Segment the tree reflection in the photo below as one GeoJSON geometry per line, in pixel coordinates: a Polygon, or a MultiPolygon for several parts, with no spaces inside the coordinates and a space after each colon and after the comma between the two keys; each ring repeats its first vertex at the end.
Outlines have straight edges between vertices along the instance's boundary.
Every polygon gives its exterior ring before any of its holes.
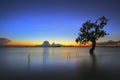
{"type": "Polygon", "coordinates": [[[90,63],[85,63],[83,62],[79,67],[78,74],[78,78],[82,80],[106,80],[107,78],[106,72],[104,72],[102,68],[99,67],[97,63],[97,59],[95,55],[90,55],[90,63]]]}

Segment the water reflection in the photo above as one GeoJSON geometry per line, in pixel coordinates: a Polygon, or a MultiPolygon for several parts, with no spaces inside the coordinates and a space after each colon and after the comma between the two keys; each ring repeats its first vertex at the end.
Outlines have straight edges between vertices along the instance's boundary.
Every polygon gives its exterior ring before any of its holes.
{"type": "Polygon", "coordinates": [[[69,63],[74,61],[78,61],[82,59],[83,56],[80,56],[80,53],[66,53],[66,56],[65,54],[67,61],[68,63],[69,61],[69,63]]]}
{"type": "Polygon", "coordinates": [[[70,61],[70,57],[71,57],[69,53],[67,53],[67,61],[69,62],[70,61]]]}
{"type": "Polygon", "coordinates": [[[30,57],[31,59],[31,54],[28,54],[28,62],[27,67],[30,72],[31,70],[31,61],[30,57]]]}
{"type": "Polygon", "coordinates": [[[91,61],[91,66],[92,70],[96,70],[97,66],[97,64],[96,55],[92,54],[90,55],[91,61]]]}
{"type": "Polygon", "coordinates": [[[108,80],[108,78],[107,74],[103,69],[98,66],[97,61],[96,55],[90,55],[90,60],[89,64],[87,63],[88,64],[84,63],[84,60],[79,67],[78,74],[78,78],[82,80],[108,80]]]}
{"type": "Polygon", "coordinates": [[[43,65],[46,65],[49,58],[49,49],[50,48],[47,47],[43,48],[43,54],[42,52],[43,58],[43,65]]]}
{"type": "MultiPolygon", "coordinates": [[[[90,54],[86,51],[89,49],[83,48],[50,48],[46,47],[47,48],[9,48],[9,50],[2,50],[0,53],[0,75],[4,75],[2,74],[5,73],[4,76],[7,77],[13,75],[11,76],[16,76],[16,75],[20,77],[24,80],[25,76],[28,75],[27,78],[31,78],[31,77],[35,80],[34,78],[38,76],[39,80],[45,80],[47,76],[49,79],[46,80],[48,80],[59,80],[57,79],[64,80],[111,80],[111,79],[115,80],[120,80],[120,79],[119,75],[120,73],[120,68],[119,70],[120,64],[120,56],[118,55],[120,51],[120,49],[118,48],[112,48],[113,52],[108,50],[111,50],[111,48],[109,49],[104,48],[100,49],[97,49],[100,51],[96,51],[95,55],[88,55],[90,54]],[[98,56],[101,55],[102,53],[102,56],[98,56]],[[17,74],[15,73],[19,73],[20,74],[17,74]],[[10,74],[13,73],[14,73],[14,74],[10,74]],[[20,76],[23,75],[22,77],[20,76]],[[29,75],[30,73],[30,77],[29,75]],[[115,78],[119,78],[117,79],[115,78]],[[7,74],[9,75],[6,75],[7,74]],[[79,79],[76,79],[77,78],[79,79]]],[[[0,80],[4,80],[2,79],[0,78],[0,80]]],[[[9,79],[9,80],[13,80],[13,79],[9,79]]],[[[29,80],[31,79],[27,79],[25,80],[29,80]]],[[[17,79],[15,79],[15,80],[19,80],[17,79]]]]}

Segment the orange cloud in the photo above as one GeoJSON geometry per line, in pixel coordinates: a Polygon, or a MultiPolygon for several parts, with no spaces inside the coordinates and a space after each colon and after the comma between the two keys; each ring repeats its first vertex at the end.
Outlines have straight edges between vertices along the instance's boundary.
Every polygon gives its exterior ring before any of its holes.
{"type": "Polygon", "coordinates": [[[10,39],[4,38],[0,38],[0,45],[9,45],[7,44],[11,42],[11,40],[10,39]]]}

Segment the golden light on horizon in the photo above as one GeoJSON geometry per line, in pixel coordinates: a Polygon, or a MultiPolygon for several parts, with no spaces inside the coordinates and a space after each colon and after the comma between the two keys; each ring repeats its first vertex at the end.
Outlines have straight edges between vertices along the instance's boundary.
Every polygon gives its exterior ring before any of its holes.
{"type": "MultiPolygon", "coordinates": [[[[33,41],[35,42],[27,41],[10,41],[12,42],[8,43],[8,45],[15,46],[31,46],[42,45],[44,41],[37,41],[39,42],[35,41],[37,42],[33,41]]],[[[70,41],[63,41],[65,42],[61,41],[49,41],[50,45],[51,44],[54,42],[56,44],[60,44],[66,46],[90,46],[92,44],[89,42],[84,45],[85,44],[77,44],[76,42],[70,41]]]]}
{"type": "Polygon", "coordinates": [[[85,44],[77,44],[76,42],[75,46],[91,46],[91,42],[89,42],[85,44]]]}
{"type": "Polygon", "coordinates": [[[36,43],[23,41],[10,41],[12,42],[8,43],[8,45],[12,45],[19,46],[35,46],[36,43]]]}

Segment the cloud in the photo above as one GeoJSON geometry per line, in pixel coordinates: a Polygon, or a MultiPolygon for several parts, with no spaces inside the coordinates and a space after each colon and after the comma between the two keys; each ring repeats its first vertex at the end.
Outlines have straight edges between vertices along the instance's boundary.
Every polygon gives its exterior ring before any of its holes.
{"type": "Polygon", "coordinates": [[[0,38],[0,45],[3,45],[1,46],[6,45],[10,42],[11,42],[11,40],[6,38],[0,38]]]}
{"type": "Polygon", "coordinates": [[[109,41],[97,43],[98,46],[120,46],[120,41],[115,41],[109,40],[109,41]]]}

